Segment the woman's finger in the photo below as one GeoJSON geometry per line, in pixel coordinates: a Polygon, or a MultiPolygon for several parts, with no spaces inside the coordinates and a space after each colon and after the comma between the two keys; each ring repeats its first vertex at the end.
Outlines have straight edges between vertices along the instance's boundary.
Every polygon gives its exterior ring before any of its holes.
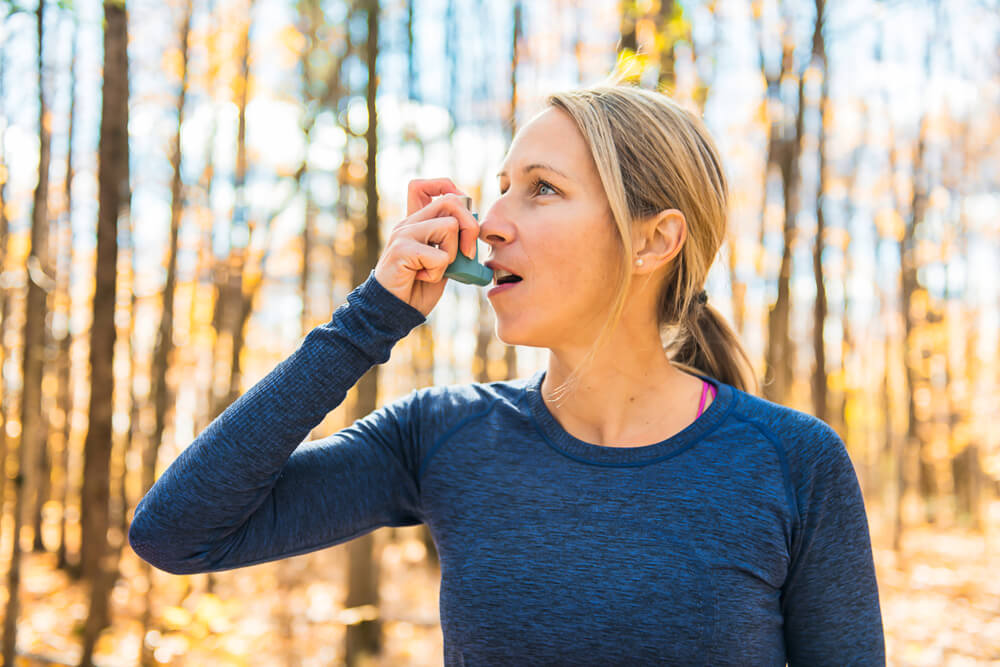
{"type": "Polygon", "coordinates": [[[407,217],[431,203],[433,197],[444,194],[451,194],[464,195],[451,179],[445,178],[436,179],[415,179],[410,181],[408,185],[407,208],[407,217]]]}
{"type": "Polygon", "coordinates": [[[454,261],[458,251],[460,223],[456,216],[444,215],[434,218],[413,222],[402,228],[393,231],[394,235],[442,250],[448,255],[448,263],[454,261]]]}
{"type": "MultiPolygon", "coordinates": [[[[464,196],[450,194],[436,199],[396,225],[393,232],[399,231],[424,243],[428,243],[429,227],[421,227],[421,233],[414,233],[412,228],[434,218],[451,217],[457,220],[459,241],[457,246],[466,257],[473,258],[476,253],[476,244],[479,234],[479,223],[469,210],[465,207],[464,196]]],[[[434,242],[440,242],[439,238],[434,242]]]]}
{"type": "Polygon", "coordinates": [[[403,264],[406,270],[413,272],[413,280],[427,282],[436,283],[443,279],[446,270],[450,262],[448,252],[442,248],[435,248],[430,245],[417,242],[413,239],[405,239],[399,242],[399,250],[403,255],[403,264]]]}

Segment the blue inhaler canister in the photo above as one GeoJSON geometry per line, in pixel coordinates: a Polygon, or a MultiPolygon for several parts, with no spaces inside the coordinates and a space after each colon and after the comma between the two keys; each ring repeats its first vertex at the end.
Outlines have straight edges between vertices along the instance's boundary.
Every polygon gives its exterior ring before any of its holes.
{"type": "MultiPolygon", "coordinates": [[[[459,250],[455,261],[449,265],[444,274],[445,277],[463,283],[484,286],[489,285],[493,279],[493,271],[478,262],[478,240],[475,251],[475,257],[471,259],[467,257],[459,250]]],[[[467,209],[471,211],[472,207],[472,199],[467,196],[462,199],[467,209]]],[[[478,221],[478,214],[473,213],[474,218],[478,221]]]]}

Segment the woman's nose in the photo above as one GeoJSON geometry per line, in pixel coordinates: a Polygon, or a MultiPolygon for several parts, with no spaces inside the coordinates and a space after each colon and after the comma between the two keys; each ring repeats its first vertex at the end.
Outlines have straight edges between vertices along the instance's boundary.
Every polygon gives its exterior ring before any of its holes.
{"type": "Polygon", "coordinates": [[[504,214],[498,203],[495,203],[488,211],[482,220],[480,227],[479,239],[491,245],[496,245],[509,242],[514,237],[514,231],[513,226],[504,214]]]}

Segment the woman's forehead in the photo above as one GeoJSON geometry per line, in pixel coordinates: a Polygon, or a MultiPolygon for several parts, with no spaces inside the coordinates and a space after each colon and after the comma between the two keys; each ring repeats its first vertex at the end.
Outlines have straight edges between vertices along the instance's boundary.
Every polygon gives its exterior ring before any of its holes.
{"type": "Polygon", "coordinates": [[[518,131],[508,150],[498,174],[510,176],[512,170],[526,171],[533,167],[545,167],[563,177],[575,179],[581,177],[580,170],[591,166],[589,151],[573,120],[563,112],[554,108],[549,108],[534,117],[518,131]]]}

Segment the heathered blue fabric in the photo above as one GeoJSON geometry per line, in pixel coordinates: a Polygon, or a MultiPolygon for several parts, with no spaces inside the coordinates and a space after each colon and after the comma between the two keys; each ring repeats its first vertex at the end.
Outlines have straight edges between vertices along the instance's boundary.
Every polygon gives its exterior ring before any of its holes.
{"type": "Polygon", "coordinates": [[[135,552],[158,568],[180,574],[223,570],[269,561],[338,544],[382,526],[428,524],[441,558],[440,610],[446,665],[853,665],[884,665],[884,638],[867,518],[855,471],[838,434],[816,418],[745,393],[707,376],[719,393],[704,414],[673,438],[647,446],[618,448],[593,445],[572,437],[550,413],[538,392],[544,371],[521,380],[420,389],[388,404],[328,438],[302,442],[370,367],[388,360],[392,346],[425,320],[421,313],[382,288],[371,273],[326,323],[309,332],[298,349],[211,423],[172,463],[137,507],[128,537],[135,552]]]}

